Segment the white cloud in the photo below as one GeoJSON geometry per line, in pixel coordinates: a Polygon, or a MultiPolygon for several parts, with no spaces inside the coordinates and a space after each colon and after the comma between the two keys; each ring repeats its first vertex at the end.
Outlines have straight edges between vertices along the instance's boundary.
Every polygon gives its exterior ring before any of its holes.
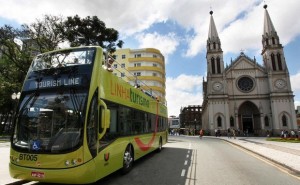
{"type": "Polygon", "coordinates": [[[168,112],[169,116],[173,115],[175,116],[179,116],[180,110],[180,108],[185,106],[192,105],[202,105],[202,91],[200,90],[202,87],[202,76],[195,76],[182,74],[174,78],[172,78],[168,77],[166,81],[166,97],[168,104],[168,112]]]}
{"type": "Polygon", "coordinates": [[[298,74],[292,75],[291,74],[290,78],[292,89],[294,92],[295,94],[295,92],[299,92],[300,94],[300,72],[296,73],[298,74]]]}
{"type": "MultiPolygon", "coordinates": [[[[118,0],[89,0],[88,2],[84,0],[77,0],[75,4],[73,0],[56,0],[48,1],[30,0],[26,1],[12,0],[0,0],[0,17],[16,21],[20,23],[28,23],[32,22],[46,14],[68,16],[72,16],[77,14],[82,17],[96,15],[100,19],[106,23],[107,27],[112,27],[118,30],[123,37],[133,36],[135,34],[140,33],[151,27],[155,23],[160,23],[168,20],[175,21],[187,31],[194,30],[194,36],[190,38],[185,56],[194,56],[205,51],[208,30],[210,5],[214,13],[214,17],[225,54],[229,52],[239,53],[240,49],[249,50],[261,50],[260,40],[261,41],[263,14],[264,12],[262,0],[243,0],[242,4],[240,0],[217,0],[213,1],[201,0],[182,0],[178,1],[172,0],[154,0],[150,1],[142,0],[139,1],[133,0],[122,1],[118,0]]],[[[273,0],[269,2],[268,10],[275,27],[284,45],[292,41],[296,36],[300,34],[300,19],[296,19],[300,5],[300,1],[292,0],[283,1],[279,0],[273,0]]]]}
{"type": "Polygon", "coordinates": [[[176,36],[175,33],[170,33],[166,35],[160,35],[159,33],[155,32],[154,33],[150,33],[144,34],[142,33],[137,35],[136,38],[138,40],[139,44],[138,48],[155,48],[161,51],[161,53],[165,56],[166,60],[166,64],[168,60],[167,59],[168,55],[169,55],[176,51],[176,49],[179,44],[179,40],[176,36]]]}

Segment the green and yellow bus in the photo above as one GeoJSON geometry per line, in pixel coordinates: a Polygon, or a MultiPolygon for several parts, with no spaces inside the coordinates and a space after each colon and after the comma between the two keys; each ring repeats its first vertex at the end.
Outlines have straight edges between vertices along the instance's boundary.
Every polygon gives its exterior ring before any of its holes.
{"type": "Polygon", "coordinates": [[[160,151],[167,140],[167,108],[164,103],[160,102],[155,98],[146,93],[141,88],[136,88],[113,74],[107,67],[108,56],[100,46],[88,46],[57,50],[38,55],[33,61],[25,79],[18,106],[14,123],[14,131],[11,138],[10,162],[9,166],[10,174],[13,178],[35,181],[56,183],[79,184],[92,183],[119,169],[126,173],[132,168],[134,161],[155,150],[160,151]]]}

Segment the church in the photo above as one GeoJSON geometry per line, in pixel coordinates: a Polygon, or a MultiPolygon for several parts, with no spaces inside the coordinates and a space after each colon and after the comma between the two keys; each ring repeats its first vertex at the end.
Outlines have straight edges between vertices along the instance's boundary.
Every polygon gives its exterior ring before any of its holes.
{"type": "Polygon", "coordinates": [[[291,87],[289,73],[284,54],[284,50],[267,9],[267,5],[264,5],[264,21],[262,39],[262,56],[263,64],[258,64],[255,58],[250,58],[243,52],[226,67],[224,67],[223,54],[221,43],[213,18],[213,12],[210,10],[210,22],[207,43],[207,51],[206,55],[207,67],[207,78],[203,82],[202,126],[205,131],[214,134],[215,130],[220,130],[222,135],[226,134],[228,128],[234,129],[243,133],[247,133],[251,136],[266,136],[270,134],[278,137],[282,129],[289,131],[297,129],[296,115],[294,104],[294,96],[291,87]]]}

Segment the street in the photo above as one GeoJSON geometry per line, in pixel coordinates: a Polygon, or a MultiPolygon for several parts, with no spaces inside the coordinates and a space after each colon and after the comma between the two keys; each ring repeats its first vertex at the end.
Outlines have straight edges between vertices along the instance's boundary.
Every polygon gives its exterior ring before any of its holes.
{"type": "MultiPolygon", "coordinates": [[[[290,175],[282,171],[277,167],[265,162],[252,154],[221,140],[212,138],[204,137],[201,141],[199,137],[187,136],[170,136],[168,141],[161,153],[152,153],[141,159],[135,162],[134,169],[128,174],[122,175],[118,172],[114,173],[107,177],[93,184],[96,185],[142,185],[173,185],[222,184],[238,185],[243,184],[268,184],[277,185],[288,184],[295,185],[300,183],[299,178],[290,175]]],[[[40,183],[30,182],[29,184],[44,184],[40,183]]],[[[1,167],[1,180],[3,175],[1,167]]],[[[4,167],[8,167],[8,161],[7,163],[4,167]]]]}

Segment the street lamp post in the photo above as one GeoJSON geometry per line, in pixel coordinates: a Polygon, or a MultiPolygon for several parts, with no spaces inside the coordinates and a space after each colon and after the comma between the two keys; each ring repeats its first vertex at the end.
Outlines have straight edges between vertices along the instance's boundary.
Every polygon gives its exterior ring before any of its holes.
{"type": "Polygon", "coordinates": [[[18,100],[20,97],[21,93],[19,91],[16,95],[15,91],[11,96],[12,99],[14,100],[18,100]]]}
{"type": "Polygon", "coordinates": [[[17,102],[20,98],[21,93],[20,92],[16,93],[14,92],[11,96],[12,100],[14,101],[13,114],[14,116],[16,112],[16,108],[18,108],[16,106],[17,102]]]}
{"type": "Polygon", "coordinates": [[[13,120],[15,117],[17,105],[17,103],[20,98],[21,93],[20,92],[16,93],[14,92],[11,96],[12,100],[14,101],[13,106],[13,112],[12,112],[13,114],[9,125],[9,129],[8,129],[9,131],[12,127],[12,124],[13,120]]]}

